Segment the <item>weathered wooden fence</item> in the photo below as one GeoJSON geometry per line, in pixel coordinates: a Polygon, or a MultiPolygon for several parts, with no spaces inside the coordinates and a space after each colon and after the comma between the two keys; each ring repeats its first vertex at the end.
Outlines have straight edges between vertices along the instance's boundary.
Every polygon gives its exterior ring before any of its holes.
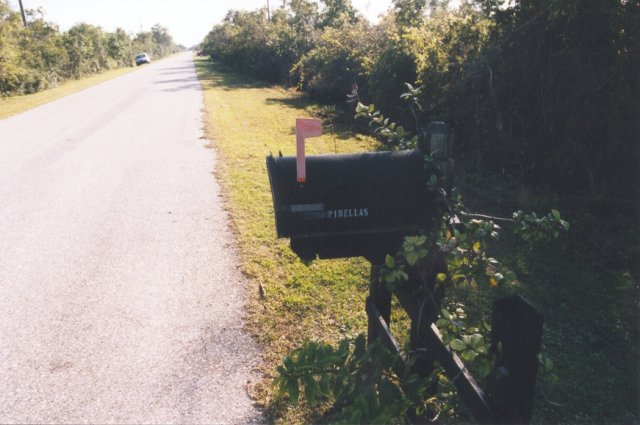
{"type": "MultiPolygon", "coordinates": [[[[414,371],[426,378],[432,374],[434,361],[440,365],[456,387],[461,398],[479,423],[500,424],[529,424],[531,420],[537,368],[537,355],[540,351],[543,323],[543,317],[524,299],[518,295],[511,295],[496,302],[493,307],[491,339],[491,351],[497,358],[486,389],[481,388],[456,353],[443,342],[442,336],[435,323],[439,310],[434,308],[433,303],[426,303],[415,296],[416,282],[410,281],[391,293],[378,281],[377,274],[379,267],[372,266],[370,293],[366,302],[366,309],[369,321],[368,330],[369,343],[378,340],[390,350],[401,355],[400,346],[390,331],[391,299],[394,294],[411,321],[410,349],[414,358],[414,371]]],[[[414,417],[413,422],[421,422],[414,417]]]]}

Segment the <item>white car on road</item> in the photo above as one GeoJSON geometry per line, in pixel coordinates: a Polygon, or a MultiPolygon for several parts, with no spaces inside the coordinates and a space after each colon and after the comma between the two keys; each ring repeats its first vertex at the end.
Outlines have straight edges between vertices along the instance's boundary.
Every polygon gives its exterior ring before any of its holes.
{"type": "Polygon", "coordinates": [[[151,61],[151,60],[150,56],[146,53],[140,53],[142,54],[138,54],[135,58],[135,62],[137,66],[138,66],[145,63],[149,64],[151,61]]]}

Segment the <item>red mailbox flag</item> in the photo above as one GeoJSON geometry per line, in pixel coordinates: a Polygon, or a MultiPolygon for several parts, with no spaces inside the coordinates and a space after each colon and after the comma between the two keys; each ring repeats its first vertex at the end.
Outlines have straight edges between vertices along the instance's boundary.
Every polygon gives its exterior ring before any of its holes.
{"type": "Polygon", "coordinates": [[[315,119],[296,118],[296,132],[297,154],[297,158],[296,163],[297,167],[297,183],[304,183],[306,179],[305,146],[304,146],[306,138],[317,137],[322,135],[322,125],[321,120],[315,119]]]}

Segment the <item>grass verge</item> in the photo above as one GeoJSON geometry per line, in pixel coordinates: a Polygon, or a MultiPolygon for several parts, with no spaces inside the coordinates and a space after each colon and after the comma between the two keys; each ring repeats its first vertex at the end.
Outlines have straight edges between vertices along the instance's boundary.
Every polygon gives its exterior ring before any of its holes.
{"type": "MultiPolygon", "coordinates": [[[[243,261],[242,270],[254,283],[249,307],[248,328],[263,346],[265,380],[253,389],[259,403],[264,404],[268,401],[270,377],[276,364],[280,362],[283,355],[306,339],[332,341],[367,330],[364,302],[368,286],[369,265],[363,259],[316,261],[306,267],[289,249],[288,240],[276,240],[271,193],[264,159],[271,151],[275,154],[295,155],[295,117],[307,117],[313,114],[313,105],[302,96],[278,87],[261,84],[229,72],[205,60],[197,58],[196,65],[204,91],[209,136],[218,152],[218,169],[243,261]],[[263,288],[266,295],[260,296],[259,285],[263,288]]],[[[325,130],[324,136],[308,141],[307,154],[353,152],[371,150],[376,143],[371,139],[345,131],[325,130]]],[[[295,419],[280,410],[285,422],[303,420],[300,416],[295,419]]]]}
{"type": "MultiPolygon", "coordinates": [[[[282,355],[305,339],[333,340],[366,331],[366,320],[363,308],[367,289],[368,265],[363,259],[318,261],[308,267],[302,264],[288,248],[288,241],[275,239],[272,202],[264,158],[269,152],[293,155],[295,151],[294,123],[296,117],[314,114],[314,105],[299,94],[236,75],[199,58],[195,63],[204,89],[209,135],[218,152],[218,169],[242,255],[242,269],[254,284],[249,307],[248,328],[263,346],[265,379],[253,389],[259,404],[268,404],[270,394],[268,384],[275,365],[280,362],[282,355]],[[266,289],[266,297],[259,296],[259,285],[266,289]]],[[[528,298],[545,316],[544,353],[556,363],[553,375],[539,374],[533,423],[595,424],[604,423],[638,423],[639,336],[638,283],[633,271],[602,267],[579,258],[569,245],[561,242],[552,247],[529,251],[507,237],[496,254],[517,271],[522,283],[515,290],[528,298]]],[[[505,213],[491,210],[496,205],[509,212],[520,207],[531,209],[533,201],[522,205],[510,205],[516,195],[513,190],[497,191],[495,182],[483,182],[465,186],[466,199],[486,213],[505,213]]],[[[376,146],[374,140],[339,130],[308,142],[308,153],[341,152],[371,150],[376,146]]],[[[515,289],[504,288],[494,291],[464,292],[464,301],[470,310],[489,311],[493,300],[515,289]]],[[[315,421],[314,412],[287,411],[285,406],[271,406],[269,413],[285,423],[315,421]]],[[[585,230],[573,229],[569,238],[577,238],[585,230]]],[[[538,211],[549,210],[547,204],[538,211]]]]}
{"type": "Polygon", "coordinates": [[[131,72],[137,68],[134,67],[126,67],[112,70],[80,79],[67,81],[57,87],[32,94],[20,96],[13,96],[5,98],[0,97],[0,120],[55,100],[59,99],[103,82],[131,72]]]}

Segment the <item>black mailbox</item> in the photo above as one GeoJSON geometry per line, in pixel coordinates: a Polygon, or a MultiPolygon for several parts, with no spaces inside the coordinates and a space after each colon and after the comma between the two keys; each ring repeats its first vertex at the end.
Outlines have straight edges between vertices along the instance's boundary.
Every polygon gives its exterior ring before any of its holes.
{"type": "Polygon", "coordinates": [[[306,183],[296,182],[296,157],[267,157],[267,166],[273,198],[277,236],[290,238],[293,251],[302,259],[351,257],[363,256],[374,262],[379,262],[384,255],[396,251],[404,236],[417,233],[433,224],[433,194],[427,189],[423,154],[420,150],[312,156],[306,157],[306,183]]]}

